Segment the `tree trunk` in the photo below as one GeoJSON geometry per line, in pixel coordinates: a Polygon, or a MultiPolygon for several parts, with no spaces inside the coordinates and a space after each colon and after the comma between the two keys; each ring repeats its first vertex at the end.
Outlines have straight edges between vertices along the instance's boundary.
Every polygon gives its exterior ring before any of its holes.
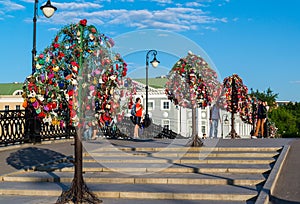
{"type": "Polygon", "coordinates": [[[196,114],[196,108],[192,108],[192,139],[188,144],[188,146],[195,147],[199,147],[203,146],[203,143],[199,137],[197,131],[196,123],[197,119],[196,114]]]}
{"type": "Polygon", "coordinates": [[[102,200],[98,199],[92,192],[90,192],[84,181],[83,177],[82,148],[81,134],[78,132],[82,131],[80,128],[75,137],[75,160],[74,164],[75,168],[74,176],[69,190],[62,192],[61,196],[57,200],[56,204],[65,204],[70,202],[70,201],[77,204],[81,203],[96,204],[102,203],[102,200]]]}

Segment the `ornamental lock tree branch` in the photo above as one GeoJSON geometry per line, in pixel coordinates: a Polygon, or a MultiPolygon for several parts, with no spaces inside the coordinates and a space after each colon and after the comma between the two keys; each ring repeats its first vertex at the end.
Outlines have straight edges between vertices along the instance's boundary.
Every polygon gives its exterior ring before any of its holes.
{"type": "Polygon", "coordinates": [[[196,131],[196,108],[204,108],[210,105],[212,101],[217,99],[219,95],[221,90],[221,85],[218,81],[216,72],[212,69],[210,67],[206,61],[201,57],[189,52],[187,56],[181,59],[175,63],[173,67],[169,73],[169,79],[166,84],[165,89],[165,93],[169,99],[176,105],[186,108],[192,109],[192,137],[193,137],[192,141],[191,146],[202,146],[202,141],[200,140],[196,131]]]}
{"type": "MultiPolygon", "coordinates": [[[[24,84],[24,106],[33,106],[36,117],[43,121],[52,125],[58,125],[64,128],[73,128],[78,127],[75,139],[75,171],[73,180],[70,189],[62,193],[57,202],[58,203],[65,203],[69,201],[78,202],[98,203],[102,202],[93,193],[89,191],[83,180],[82,171],[82,145],[81,138],[83,125],[86,114],[84,111],[89,104],[91,110],[96,110],[101,112],[102,108],[100,101],[104,104],[109,105],[114,108],[109,109],[108,119],[122,114],[115,111],[116,107],[111,103],[118,104],[119,101],[114,97],[115,91],[124,85],[123,79],[126,75],[127,71],[126,65],[121,56],[110,51],[110,49],[114,44],[112,39],[98,32],[95,26],[91,25],[87,25],[87,20],[83,19],[79,23],[66,26],[60,30],[49,47],[36,57],[36,69],[34,73],[27,78],[24,84]],[[96,95],[103,90],[107,91],[110,100],[101,95],[96,95]],[[113,79],[100,84],[101,77],[107,77],[113,79]],[[96,63],[96,67],[88,67],[92,63],[96,63]],[[89,79],[92,79],[92,84],[86,84],[89,79]]],[[[97,124],[101,117],[100,112],[97,117],[90,118],[97,124]]]]}
{"type": "Polygon", "coordinates": [[[251,124],[252,122],[252,113],[251,98],[248,94],[248,90],[247,86],[244,85],[242,79],[236,74],[232,74],[234,75],[224,78],[223,83],[223,92],[225,96],[225,107],[227,111],[231,113],[231,130],[230,134],[232,138],[234,138],[238,136],[236,132],[234,127],[234,123],[235,119],[234,114],[239,113],[240,116],[243,121],[251,124]]]}

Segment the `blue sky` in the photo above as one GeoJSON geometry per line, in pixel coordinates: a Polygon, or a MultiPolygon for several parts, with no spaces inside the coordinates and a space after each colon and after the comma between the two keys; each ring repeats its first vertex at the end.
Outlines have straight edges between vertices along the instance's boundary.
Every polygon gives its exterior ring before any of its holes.
{"type": "MultiPolygon", "coordinates": [[[[81,19],[86,18],[89,24],[95,25],[99,31],[115,39],[116,44],[114,50],[122,55],[132,70],[128,73],[135,77],[134,72],[144,71],[145,55],[148,49],[158,49],[161,65],[155,70],[150,69],[149,73],[163,74],[169,70],[179,57],[184,57],[189,50],[206,58],[218,72],[220,80],[236,72],[242,78],[245,85],[256,90],[263,91],[270,87],[274,92],[279,94],[278,100],[300,101],[300,14],[299,10],[300,1],[296,0],[202,0],[186,1],[164,0],[82,0],[78,1],[60,0],[52,0],[52,4],[58,9],[52,18],[46,19],[40,10],[37,22],[37,49],[38,53],[48,46],[59,29],[70,23],[76,23],[81,19]],[[141,32],[149,35],[144,37],[141,32]]],[[[33,22],[32,24],[34,0],[0,0],[1,52],[1,67],[0,83],[15,82],[22,82],[31,73],[31,56],[33,33],[33,22]]],[[[46,2],[39,0],[39,7],[46,2]]]]}

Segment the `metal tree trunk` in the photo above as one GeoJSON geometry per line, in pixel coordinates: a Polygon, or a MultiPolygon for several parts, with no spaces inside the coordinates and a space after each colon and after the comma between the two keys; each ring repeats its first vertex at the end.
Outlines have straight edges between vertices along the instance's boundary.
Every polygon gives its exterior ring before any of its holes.
{"type": "Polygon", "coordinates": [[[199,137],[197,132],[196,121],[197,120],[196,113],[196,108],[192,108],[192,139],[188,144],[188,146],[195,147],[199,147],[203,146],[203,143],[199,137]]]}

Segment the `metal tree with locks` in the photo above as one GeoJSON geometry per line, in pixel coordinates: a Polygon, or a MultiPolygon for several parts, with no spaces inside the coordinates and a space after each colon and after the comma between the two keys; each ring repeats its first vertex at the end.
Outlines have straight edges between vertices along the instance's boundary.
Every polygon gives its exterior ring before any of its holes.
{"type": "MultiPolygon", "coordinates": [[[[95,89],[90,88],[97,86],[101,76],[113,76],[119,79],[120,84],[121,79],[126,76],[127,69],[126,64],[119,55],[111,52],[110,49],[114,43],[110,38],[98,32],[95,26],[91,25],[87,26],[87,20],[83,19],[79,23],[66,26],[60,30],[49,47],[36,57],[36,69],[34,73],[28,77],[24,84],[24,105],[33,107],[37,117],[47,123],[54,125],[59,125],[67,129],[77,127],[75,139],[75,168],[74,177],[70,189],[63,192],[56,203],[66,203],[70,201],[76,203],[88,202],[89,203],[102,203],[87,187],[83,180],[82,163],[82,143],[83,119],[86,116],[84,111],[88,102],[92,109],[96,109],[95,89]],[[97,63],[99,69],[92,73],[83,72],[84,67],[88,65],[88,59],[94,55],[99,57],[92,62],[97,63]],[[96,80],[92,80],[91,84],[86,84],[87,80],[84,79],[89,76],[93,76],[96,80]],[[90,92],[85,92],[87,88],[90,92]]],[[[116,85],[104,81],[98,89],[113,89],[116,85]]],[[[110,111],[107,118],[117,116],[110,111]]],[[[103,101],[101,95],[96,98],[103,101]]],[[[99,118],[91,119],[98,122],[99,118]]],[[[113,101],[104,101],[109,104],[113,101]]]]}
{"type": "Polygon", "coordinates": [[[192,138],[190,146],[201,146],[204,144],[199,137],[196,128],[196,108],[204,108],[210,105],[212,101],[217,99],[220,93],[221,88],[221,84],[217,79],[217,74],[202,57],[196,55],[191,52],[190,51],[186,57],[181,59],[175,63],[173,67],[169,73],[169,79],[166,84],[165,92],[169,100],[170,100],[176,105],[180,106],[184,108],[188,108],[192,109],[192,138]]]}
{"type": "Polygon", "coordinates": [[[233,139],[237,137],[238,137],[234,127],[235,115],[238,112],[241,118],[244,122],[252,123],[252,114],[251,99],[248,94],[248,88],[244,85],[242,79],[236,74],[231,75],[233,76],[226,77],[223,81],[223,92],[225,96],[225,107],[227,111],[231,113],[231,129],[230,134],[233,139]]]}

